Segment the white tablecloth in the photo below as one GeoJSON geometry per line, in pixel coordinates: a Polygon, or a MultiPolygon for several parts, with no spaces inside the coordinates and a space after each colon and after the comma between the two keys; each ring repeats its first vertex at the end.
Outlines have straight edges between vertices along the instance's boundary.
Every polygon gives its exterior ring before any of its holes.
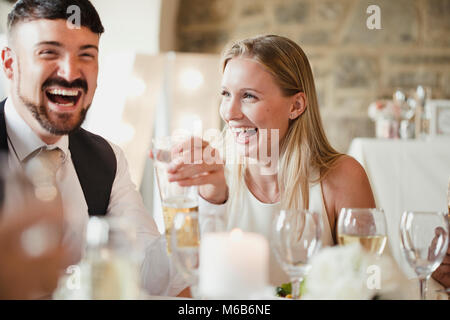
{"type": "Polygon", "coordinates": [[[409,277],[413,277],[414,273],[407,263],[400,250],[399,226],[401,215],[405,210],[426,211],[447,211],[447,192],[450,175],[450,139],[444,139],[427,141],[411,140],[398,140],[358,138],[353,140],[348,153],[358,160],[367,172],[375,198],[377,207],[385,209],[388,226],[388,234],[391,251],[401,267],[409,277]]]}

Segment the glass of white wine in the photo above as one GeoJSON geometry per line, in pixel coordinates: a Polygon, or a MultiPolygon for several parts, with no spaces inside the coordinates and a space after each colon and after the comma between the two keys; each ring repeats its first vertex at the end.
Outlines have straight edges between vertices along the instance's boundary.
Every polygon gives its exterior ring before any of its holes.
{"type": "Polygon", "coordinates": [[[200,235],[198,213],[194,211],[185,213],[181,212],[177,213],[174,218],[171,233],[171,246],[173,259],[176,267],[187,283],[190,287],[192,297],[197,299],[198,295],[197,291],[199,276],[198,277],[199,258],[200,235]]]}
{"type": "Polygon", "coordinates": [[[369,209],[349,208],[343,208],[339,214],[337,235],[338,237],[338,243],[341,245],[346,245],[354,243],[358,243],[367,251],[375,254],[381,256],[384,250],[387,240],[387,226],[384,211],[380,209],[368,208],[369,209]]]}
{"type": "Polygon", "coordinates": [[[449,225],[447,219],[447,213],[441,212],[415,212],[407,211],[402,214],[400,227],[401,245],[407,261],[414,270],[418,277],[420,285],[420,296],[422,300],[426,300],[427,281],[431,275],[439,266],[442,262],[446,254],[449,241],[449,225]]]}
{"type": "Polygon", "coordinates": [[[321,246],[322,220],[318,213],[305,210],[282,210],[277,212],[272,223],[272,245],[277,259],[284,271],[289,275],[292,285],[292,299],[299,299],[300,284],[309,271],[311,267],[309,263],[310,259],[317,253],[321,246]]]}
{"type": "Polygon", "coordinates": [[[154,164],[159,191],[163,212],[163,216],[165,228],[165,234],[167,241],[167,251],[171,255],[171,232],[174,218],[177,213],[181,212],[185,213],[198,212],[198,200],[197,187],[193,186],[189,187],[180,186],[177,182],[170,182],[168,178],[168,167],[171,162],[180,155],[173,152],[173,148],[189,139],[185,136],[166,136],[152,139],[152,152],[154,159],[154,164]]]}

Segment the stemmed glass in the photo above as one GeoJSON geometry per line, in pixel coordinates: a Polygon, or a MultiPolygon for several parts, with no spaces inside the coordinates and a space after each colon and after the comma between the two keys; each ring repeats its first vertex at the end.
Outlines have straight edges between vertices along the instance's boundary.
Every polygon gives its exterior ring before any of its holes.
{"type": "Polygon", "coordinates": [[[450,224],[450,177],[449,180],[448,186],[447,199],[447,203],[448,207],[447,216],[449,224],[450,224]]]}
{"type": "MultiPolygon", "coordinates": [[[[447,198],[447,202],[448,208],[447,215],[447,219],[449,226],[449,234],[450,232],[450,177],[449,180],[448,187],[447,198]]],[[[443,289],[446,293],[450,293],[450,288],[443,289]]],[[[449,242],[450,240],[450,235],[449,237],[449,242]]],[[[450,241],[449,243],[449,248],[450,246],[450,241]]]]}
{"type": "Polygon", "coordinates": [[[379,257],[383,253],[387,240],[387,226],[384,211],[380,209],[367,209],[343,208],[339,214],[338,223],[338,243],[341,245],[346,245],[354,243],[358,243],[367,251],[378,255],[379,257]]]}
{"type": "Polygon", "coordinates": [[[311,257],[320,249],[321,245],[322,219],[318,213],[305,210],[282,210],[276,213],[272,225],[272,245],[277,258],[285,272],[289,275],[292,285],[292,295],[293,299],[299,299],[299,291],[301,282],[307,274],[310,268],[309,262],[311,257]]]}
{"type": "Polygon", "coordinates": [[[172,254],[175,265],[178,270],[190,287],[191,293],[194,298],[198,297],[197,291],[198,283],[199,254],[200,238],[198,215],[199,214],[195,211],[184,213],[177,213],[174,218],[171,233],[171,242],[172,254]]]}
{"type": "Polygon", "coordinates": [[[426,299],[427,281],[432,273],[436,270],[443,260],[447,250],[449,238],[449,226],[446,218],[446,214],[442,212],[411,212],[407,211],[402,214],[400,227],[401,245],[407,261],[414,270],[418,277],[420,285],[420,295],[422,300],[426,299]]]}

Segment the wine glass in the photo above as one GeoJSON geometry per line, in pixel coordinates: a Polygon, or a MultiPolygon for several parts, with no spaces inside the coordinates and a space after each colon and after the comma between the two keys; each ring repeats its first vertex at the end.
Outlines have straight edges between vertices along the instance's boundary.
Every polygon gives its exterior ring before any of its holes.
{"type": "MultiPolygon", "coordinates": [[[[449,226],[449,234],[450,232],[450,177],[449,180],[448,187],[447,198],[447,202],[448,208],[447,215],[447,219],[449,226]]],[[[450,293],[450,288],[443,289],[446,293],[450,293]]],[[[450,242],[450,238],[449,236],[449,240],[450,242]]],[[[450,247],[450,243],[449,241],[449,245],[450,247]]]]}
{"type": "Polygon", "coordinates": [[[443,260],[447,250],[449,238],[449,226],[446,218],[446,214],[442,212],[415,212],[407,211],[402,214],[400,227],[401,245],[407,261],[414,270],[418,277],[420,285],[420,298],[425,301],[427,288],[427,281],[432,273],[436,270],[443,260]]]}
{"type": "Polygon", "coordinates": [[[301,282],[307,274],[310,268],[309,262],[311,257],[320,249],[321,245],[322,219],[318,213],[305,210],[282,210],[276,213],[272,225],[272,245],[276,256],[283,269],[290,277],[292,284],[292,295],[293,299],[299,299],[299,291],[301,282]]]}
{"type": "Polygon", "coordinates": [[[197,295],[199,259],[200,234],[199,229],[198,212],[193,211],[185,213],[181,212],[176,214],[174,218],[171,233],[171,242],[172,254],[175,265],[178,270],[190,287],[192,296],[196,299],[197,295]]]}
{"type": "Polygon", "coordinates": [[[449,180],[448,186],[447,199],[447,203],[448,207],[447,216],[449,224],[450,224],[450,177],[449,180]]]}
{"type": "Polygon", "coordinates": [[[135,220],[118,216],[111,216],[101,217],[93,216],[88,220],[86,239],[87,244],[86,253],[79,265],[81,272],[86,274],[83,285],[85,286],[84,291],[88,299],[98,300],[125,299],[138,299],[141,291],[140,266],[144,258],[144,248],[138,239],[138,225],[135,220]]]}
{"type": "Polygon", "coordinates": [[[375,254],[381,256],[384,250],[387,240],[387,226],[384,211],[381,209],[367,208],[369,209],[347,208],[342,208],[338,220],[338,243],[341,245],[346,245],[354,243],[358,243],[367,251],[375,254]]]}

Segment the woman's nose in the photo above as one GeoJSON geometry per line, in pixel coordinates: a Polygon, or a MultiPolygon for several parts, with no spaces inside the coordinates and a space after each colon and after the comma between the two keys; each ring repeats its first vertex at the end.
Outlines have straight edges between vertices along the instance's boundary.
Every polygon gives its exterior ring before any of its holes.
{"type": "Polygon", "coordinates": [[[243,118],[244,116],[241,110],[241,106],[239,102],[240,101],[235,101],[238,99],[231,99],[228,101],[223,101],[221,106],[221,110],[222,118],[226,121],[238,120],[243,118]]]}

